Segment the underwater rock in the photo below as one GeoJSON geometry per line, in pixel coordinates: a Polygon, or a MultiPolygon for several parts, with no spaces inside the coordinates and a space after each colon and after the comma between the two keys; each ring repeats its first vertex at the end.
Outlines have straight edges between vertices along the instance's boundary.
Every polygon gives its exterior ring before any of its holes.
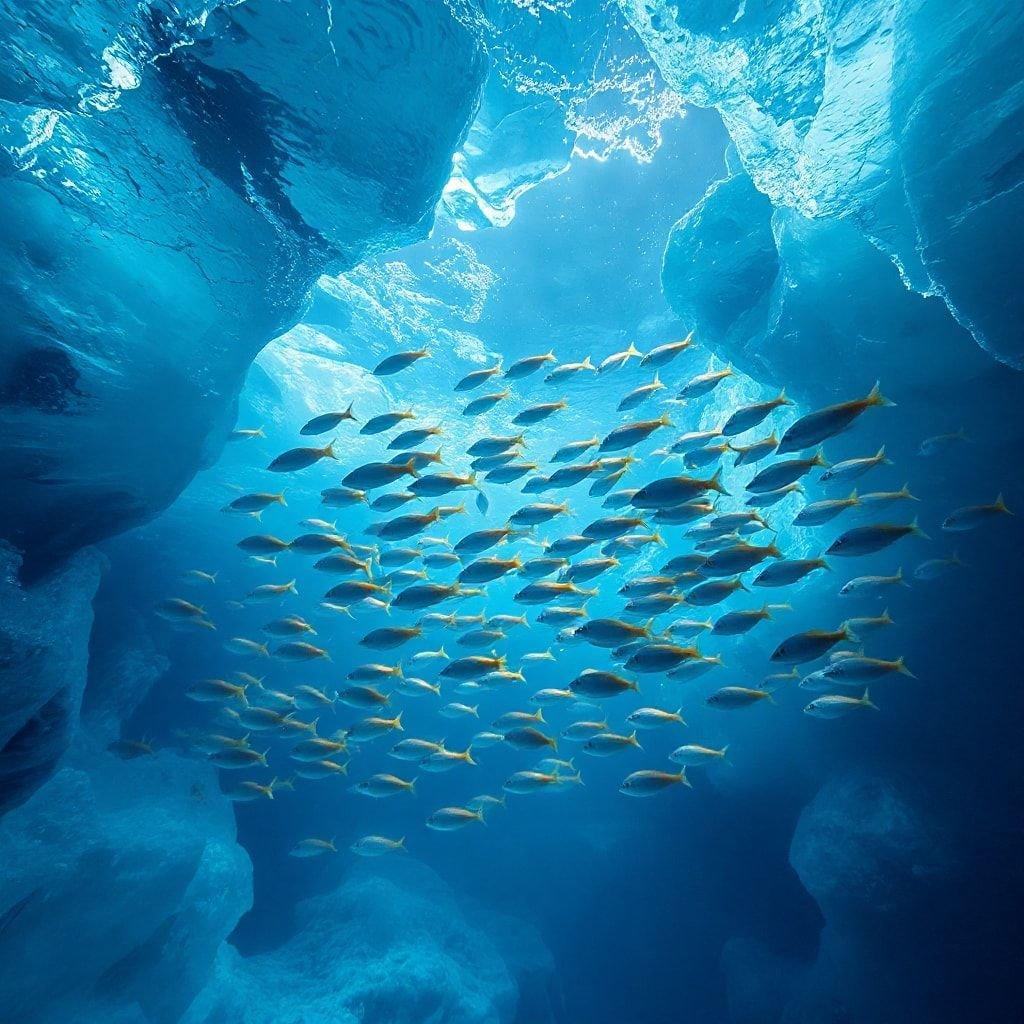
{"type": "Polygon", "coordinates": [[[169,504],[200,466],[209,464],[228,433],[245,371],[261,347],[297,321],[319,272],[348,268],[369,252],[410,242],[425,232],[478,97],[485,66],[478,24],[466,5],[353,0],[335,22],[331,6],[308,0],[282,5],[266,0],[243,3],[121,6],[97,1],[67,15],[62,5],[31,5],[21,13],[0,12],[5,103],[0,110],[0,302],[6,312],[0,330],[0,473],[5,487],[0,534],[26,552],[29,571],[147,519],[169,504]]]}
{"type": "Polygon", "coordinates": [[[24,800],[51,774],[74,734],[87,678],[90,634],[93,622],[92,600],[98,586],[104,563],[103,556],[91,549],[80,552],[56,573],[31,585],[19,582],[20,558],[9,546],[0,542],[0,815],[24,800]]]}
{"type": "MultiPolygon", "coordinates": [[[[304,1024],[503,1024],[516,1020],[518,992],[513,968],[504,962],[491,936],[503,926],[489,917],[484,925],[466,917],[446,885],[430,870],[408,861],[379,876],[357,866],[337,890],[305,900],[296,908],[294,937],[275,951],[244,958],[228,945],[221,950],[215,976],[187,1013],[181,1024],[204,1024],[211,1019],[226,1024],[274,1024],[300,1018],[304,1024]]],[[[522,949],[516,962],[537,962],[544,957],[522,949]]],[[[549,1018],[538,1016],[528,1018],[535,1024],[549,1018]]]]}
{"type": "Polygon", "coordinates": [[[726,942],[722,949],[721,966],[725,976],[729,1014],[729,1024],[776,1024],[791,994],[800,970],[800,965],[773,952],[758,940],[747,937],[737,937],[726,942]]]}
{"type": "Polygon", "coordinates": [[[78,752],[50,781],[0,823],[0,848],[4,851],[0,890],[0,999],[6,1019],[43,1024],[81,1024],[134,1019],[150,1024],[175,1024],[207,978],[218,948],[251,904],[251,866],[246,852],[236,843],[232,806],[219,792],[213,771],[168,753],[124,762],[106,754],[78,752]]]}
{"type": "Polygon", "coordinates": [[[790,209],[808,218],[842,218],[892,262],[910,289],[939,296],[956,319],[990,355],[1019,368],[1024,365],[1019,325],[1024,301],[1014,282],[1013,242],[1024,223],[1024,169],[1019,156],[1019,127],[1024,111],[1015,56],[1024,38],[1024,9],[958,0],[945,5],[939,18],[925,0],[866,0],[838,6],[726,0],[685,6],[665,0],[620,0],[620,5],[667,80],[689,102],[718,109],[754,186],[778,209],[790,209]]]}
{"type": "Polygon", "coordinates": [[[924,807],[918,788],[861,770],[830,778],[801,814],[791,843],[790,862],[803,884],[818,903],[826,922],[820,937],[818,954],[782,1017],[784,1024],[819,1024],[825,1020],[877,1024],[899,1019],[948,1020],[942,1009],[944,980],[934,977],[934,964],[947,955],[949,938],[936,923],[927,925],[959,865],[946,837],[924,807]],[[935,942],[935,957],[928,954],[935,942]]]}
{"type": "Polygon", "coordinates": [[[951,856],[927,814],[916,805],[912,795],[889,779],[862,771],[832,777],[802,812],[790,848],[790,864],[829,922],[837,917],[886,915],[914,901],[952,870],[951,856]]]}
{"type": "Polygon", "coordinates": [[[745,173],[739,172],[712,186],[697,206],[677,222],[669,237],[663,261],[662,284],[667,299],[684,323],[695,326],[708,348],[757,378],[813,399],[861,393],[878,377],[903,398],[911,394],[919,398],[957,389],[967,380],[991,369],[992,363],[940,301],[908,289],[893,264],[848,221],[806,217],[791,209],[776,209],[745,173]],[[820,374],[820,365],[829,365],[830,374],[820,374]]]}

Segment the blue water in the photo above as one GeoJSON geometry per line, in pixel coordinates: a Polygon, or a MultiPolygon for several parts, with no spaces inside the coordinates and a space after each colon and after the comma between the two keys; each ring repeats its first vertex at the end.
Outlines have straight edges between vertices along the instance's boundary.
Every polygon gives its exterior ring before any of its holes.
{"type": "MultiPolygon", "coordinates": [[[[66,11],[0,2],[1,176],[0,476],[0,1024],[891,1024],[896,1021],[1014,1023],[1024,1019],[1020,644],[1023,391],[1020,373],[1021,13],[986,4],[698,5],[570,0],[545,2],[144,4],[131,9],[97,0],[66,11]],[[916,518],[922,531],[870,556],[842,558],[788,588],[742,590],[711,608],[677,605],[652,625],[789,603],[744,636],[678,639],[723,662],[692,681],[624,671],[604,648],[564,641],[514,596],[528,581],[513,572],[476,596],[423,611],[529,615],[494,648],[527,677],[506,690],[466,694],[413,652],[440,647],[459,658],[458,630],[436,629],[391,652],[358,646],[371,628],[415,624],[422,614],[354,607],[351,619],[318,607],[335,578],[312,568],[318,556],[285,551],[274,566],[249,560],[236,544],[255,532],[291,539],[322,517],[354,543],[377,544],[367,526],[441,504],[467,508],[424,532],[455,542],[535,501],[568,501],[571,511],[486,555],[538,557],[540,546],[612,513],[585,483],[535,496],[488,481],[386,512],[323,506],[320,492],[381,454],[397,431],[437,424],[444,471],[468,473],[473,440],[520,432],[511,419],[528,405],[564,399],[567,407],[526,431],[522,458],[545,472],[558,446],[668,413],[615,489],[691,471],[658,450],[784,388],[792,402],[734,441],[746,445],[825,405],[865,396],[877,380],[889,401],[822,445],[829,463],[885,452],[889,462],[848,483],[803,476],[804,489],[763,511],[771,530],[752,537],[793,557],[818,557],[846,528],[916,518]],[[255,673],[269,690],[342,690],[354,665],[403,660],[407,674],[442,682],[442,697],[391,695],[404,729],[349,749],[347,777],[302,780],[289,750],[307,734],[251,733],[268,765],[218,771],[196,740],[248,731],[224,715],[242,702],[196,703],[187,693],[200,680],[255,673]],[[686,724],[639,732],[642,747],[601,759],[562,738],[556,755],[494,744],[442,775],[387,756],[398,739],[420,736],[459,750],[542,688],[565,688],[587,668],[615,668],[640,686],[593,709],[544,708],[546,735],[589,717],[627,734],[637,707],[681,708],[686,724]],[[764,684],[781,640],[888,610],[894,625],[863,637],[866,654],[908,666],[869,684],[872,709],[822,721],[796,679],[764,684]],[[691,335],[695,345],[659,371],[666,388],[631,413],[615,407],[653,372],[638,363],[546,384],[545,373],[455,393],[469,371],[554,350],[560,363],[652,348],[691,335]],[[307,617],[329,657],[299,664],[229,652],[232,636],[279,644],[261,626],[291,614],[307,617]],[[635,770],[678,771],[668,755],[683,742],[728,748],[727,758],[644,800],[618,792],[635,770]],[[803,529],[792,522],[806,502],[907,485],[917,500],[803,529]],[[582,781],[527,795],[505,793],[506,780],[548,755],[572,759],[582,781]],[[458,832],[427,828],[429,815],[482,794],[507,801],[458,832]],[[284,450],[334,439],[336,457],[291,474],[266,471],[284,450]],[[352,787],[380,771],[417,779],[416,794],[369,800],[352,787]],[[217,629],[176,626],[156,614],[169,597],[197,602],[217,629]],[[766,685],[771,697],[732,711],[707,703],[720,687],[766,685]],[[694,375],[730,366],[734,372],[706,397],[665,404],[694,375]],[[222,511],[239,494],[285,489],[258,521],[222,511]],[[995,502],[1006,505],[969,533],[942,529],[954,509],[995,502]],[[876,595],[839,593],[851,578],[902,571],[906,583],[876,595]],[[304,422],[350,405],[360,422],[306,441],[304,422]],[[403,837],[407,852],[362,859],[349,847],[366,836],[403,837]],[[386,356],[426,347],[431,356],[390,377],[371,373],[386,356]],[[362,421],[403,408],[417,417],[375,437],[358,433],[362,421]],[[293,783],[248,803],[227,799],[240,781],[293,783]],[[255,586],[294,581],[297,594],[264,604],[244,601],[255,586]],[[461,414],[468,400],[509,386],[510,396],[480,418],[461,414]],[[307,839],[333,840],[336,850],[310,859],[291,855],[307,839]],[[922,563],[955,556],[959,562],[935,579],[919,578],[922,563]],[[449,700],[478,705],[479,717],[441,718],[449,700]],[[966,437],[925,455],[922,441],[962,430],[966,437]],[[521,661],[551,647],[554,661],[521,661]]],[[[589,618],[622,614],[621,585],[692,549],[686,526],[671,526],[590,585],[589,618]]],[[[752,473],[728,454],[693,474],[723,470],[716,514],[743,508],[752,473]]],[[[324,738],[370,714],[338,703],[316,723],[324,738]]]]}

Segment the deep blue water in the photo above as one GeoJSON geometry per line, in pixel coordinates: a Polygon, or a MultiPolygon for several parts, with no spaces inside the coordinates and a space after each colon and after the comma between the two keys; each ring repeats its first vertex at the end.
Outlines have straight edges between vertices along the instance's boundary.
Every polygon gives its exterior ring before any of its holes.
{"type": "MultiPolygon", "coordinates": [[[[1022,444],[1018,229],[1021,221],[1019,15],[954,3],[820,10],[620,3],[327,4],[291,5],[86,7],[72,20],[0,3],[4,72],[6,325],[0,329],[0,466],[5,482],[0,613],[0,1023],[5,1024],[866,1024],[1024,1021],[1020,922],[1024,812],[1021,772],[1022,444]],[[692,681],[624,670],[603,647],[565,642],[514,596],[528,581],[514,571],[476,596],[411,613],[353,605],[351,618],[320,608],[330,578],[295,550],[260,564],[236,546],[251,533],[294,539],[317,516],[354,544],[380,544],[366,529],[394,516],[465,502],[465,510],[399,544],[500,526],[529,501],[569,501],[570,511],[485,554],[526,559],[612,511],[584,483],[534,496],[491,480],[387,511],[325,507],[320,495],[410,427],[438,424],[443,464],[422,470],[467,473],[474,440],[525,432],[522,458],[548,474],[557,447],[668,413],[615,489],[721,468],[725,493],[702,521],[744,508],[753,469],[727,453],[696,469],[659,451],[685,432],[718,428],[734,410],[785,391],[792,401],[732,441],[747,445],[821,407],[866,396],[876,380],[889,400],[821,444],[830,464],[885,451],[888,461],[850,482],[824,483],[814,468],[750,539],[798,559],[820,556],[849,527],[917,521],[923,532],[778,589],[743,589],[710,608],[679,604],[651,626],[787,602],[746,635],[682,638],[723,663],[692,681]],[[255,673],[266,690],[343,690],[356,664],[399,661],[443,692],[414,699],[381,682],[404,729],[348,748],[346,777],[302,780],[290,749],[308,734],[253,731],[229,719],[244,703],[190,700],[197,681],[255,673]],[[602,759],[561,738],[556,755],[494,744],[442,775],[387,756],[397,740],[417,736],[459,750],[542,688],[565,688],[588,667],[619,670],[640,688],[592,706],[544,708],[546,735],[587,717],[628,735],[630,711],[655,705],[686,720],[638,734],[642,747],[602,759]],[[869,684],[874,709],[816,719],[799,680],[830,661],[811,658],[794,679],[764,684],[781,640],[887,609],[894,624],[861,637],[866,655],[907,664],[869,684]],[[493,646],[526,681],[469,694],[412,653],[442,646],[456,659],[460,629],[436,628],[391,652],[359,646],[371,628],[410,625],[429,611],[529,615],[493,646]],[[470,371],[554,350],[560,364],[674,342],[692,333],[694,345],[658,372],[665,387],[632,413],[616,405],[654,372],[638,363],[547,384],[546,372],[457,394],[453,386],[470,371]],[[491,793],[546,755],[572,759],[583,783],[520,796],[457,832],[427,828],[431,813],[491,793]],[[308,618],[327,657],[298,664],[228,651],[233,636],[279,645],[261,627],[284,614],[308,618]],[[677,771],[668,755],[683,742],[728,749],[728,757],[643,800],[618,792],[632,771],[677,771]],[[792,523],[806,502],[904,486],[916,497],[879,511],[857,506],[811,529],[792,523]],[[243,736],[269,763],[219,771],[195,743],[211,733],[243,736]],[[284,450],[333,440],[336,457],[290,474],[266,470],[284,450]],[[371,800],[352,787],[381,771],[417,779],[415,795],[371,800]],[[169,597],[198,602],[216,629],[174,626],[155,613],[169,597]],[[767,687],[771,697],[732,711],[707,703],[722,686],[767,687]],[[222,511],[241,494],[285,489],[258,521],[222,511]],[[735,371],[707,396],[666,403],[695,375],[729,366],[735,371]],[[348,848],[363,836],[403,837],[408,853],[361,859],[348,848]],[[302,425],[351,403],[359,421],[307,441],[302,425]],[[954,509],[996,502],[1006,503],[967,533],[942,528],[954,509]],[[901,571],[907,585],[842,596],[851,578],[901,571]],[[431,356],[390,377],[371,373],[387,355],[425,347],[431,356]],[[375,437],[358,433],[369,417],[407,408],[417,417],[375,437]],[[526,429],[511,421],[526,406],[564,399],[567,407],[526,429]],[[240,781],[294,783],[248,803],[227,800],[240,781]],[[511,394],[479,418],[462,415],[466,401],[508,387],[511,394]],[[254,604],[252,588],[295,580],[296,595],[254,604]],[[333,840],[337,850],[309,859],[292,855],[308,839],[333,840]],[[441,718],[451,700],[478,707],[478,717],[441,718]],[[962,430],[965,436],[926,455],[922,441],[962,430]],[[920,578],[925,562],[957,557],[937,579],[920,578]]],[[[694,548],[688,526],[670,525],[589,585],[588,619],[623,615],[620,587],[694,548]]],[[[324,738],[370,713],[335,703],[316,723],[324,738]]],[[[451,583],[461,566],[428,570],[451,583]]],[[[699,578],[666,585],[684,595],[699,578]]]]}

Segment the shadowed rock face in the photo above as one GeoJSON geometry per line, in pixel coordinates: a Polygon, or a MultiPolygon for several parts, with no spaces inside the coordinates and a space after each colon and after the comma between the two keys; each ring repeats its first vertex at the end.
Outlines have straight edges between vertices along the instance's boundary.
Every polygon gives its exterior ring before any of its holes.
{"type": "Polygon", "coordinates": [[[125,762],[98,751],[84,751],[0,823],[4,870],[0,882],[0,1001],[6,1019],[46,1024],[78,1024],[125,1019],[155,1024],[175,1024],[205,980],[219,948],[251,901],[251,864],[236,841],[232,807],[219,792],[213,770],[167,753],[125,762]]]}
{"type": "Polygon", "coordinates": [[[30,586],[19,581],[20,559],[7,545],[0,545],[0,815],[21,802],[51,773],[75,732],[87,677],[89,641],[93,620],[92,600],[98,586],[104,560],[96,551],[84,551],[75,556],[58,572],[30,586]]]}
{"type": "Polygon", "coordinates": [[[321,270],[347,268],[369,251],[397,246],[423,234],[451,168],[451,156],[473,114],[484,71],[479,29],[460,5],[355,0],[334,21],[331,6],[309,0],[285,5],[259,1],[215,6],[208,15],[198,6],[92,4],[66,12],[60,5],[31,5],[27,12],[0,11],[2,33],[0,192],[0,476],[5,488],[0,534],[26,552],[30,572],[87,544],[141,522],[166,506],[227,437],[243,375],[260,347],[296,321],[321,270]]]}
{"type": "MultiPolygon", "coordinates": [[[[947,332],[958,323],[991,357],[1021,369],[1024,364],[1019,325],[1022,313],[1020,289],[1013,284],[1017,260],[1010,250],[1024,220],[1024,165],[1020,153],[1020,128],[1024,115],[1016,57],[1024,32],[1024,11],[993,3],[950,0],[937,8],[920,0],[861,0],[840,4],[721,0],[694,6],[659,0],[620,0],[621,7],[640,35],[665,78],[689,102],[718,109],[736,147],[742,168],[773,207],[815,220],[840,220],[898,270],[903,285],[921,295],[937,295],[946,308],[947,332]]],[[[934,346],[927,338],[907,356],[930,355],[934,346]]],[[[799,288],[803,279],[791,272],[787,284],[799,288]]]]}

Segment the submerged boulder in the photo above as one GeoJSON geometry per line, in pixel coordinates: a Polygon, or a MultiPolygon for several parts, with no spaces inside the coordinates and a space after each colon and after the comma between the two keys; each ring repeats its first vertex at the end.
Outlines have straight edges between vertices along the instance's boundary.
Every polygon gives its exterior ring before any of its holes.
{"type": "Polygon", "coordinates": [[[215,774],[208,768],[166,753],[125,762],[104,753],[77,751],[70,766],[63,768],[27,802],[0,821],[0,964],[0,1002],[6,1019],[43,1024],[90,1024],[123,1019],[155,1024],[174,1024],[205,982],[219,947],[251,903],[251,866],[246,852],[236,843],[232,806],[218,791],[215,774]]]}
{"type": "Polygon", "coordinates": [[[551,963],[542,952],[531,952],[528,944],[539,939],[515,929],[516,955],[510,962],[503,958],[494,939],[504,922],[488,917],[485,925],[466,915],[447,886],[428,869],[409,862],[380,876],[358,867],[337,890],[300,902],[295,913],[295,934],[286,944],[271,952],[243,958],[230,945],[222,948],[214,978],[186,1015],[182,1024],[202,1024],[213,1019],[224,1024],[272,1024],[299,1019],[305,1024],[511,1024],[516,1018],[519,995],[518,971],[527,972],[532,1024],[548,1019],[549,1007],[538,993],[538,978],[551,963]]]}

